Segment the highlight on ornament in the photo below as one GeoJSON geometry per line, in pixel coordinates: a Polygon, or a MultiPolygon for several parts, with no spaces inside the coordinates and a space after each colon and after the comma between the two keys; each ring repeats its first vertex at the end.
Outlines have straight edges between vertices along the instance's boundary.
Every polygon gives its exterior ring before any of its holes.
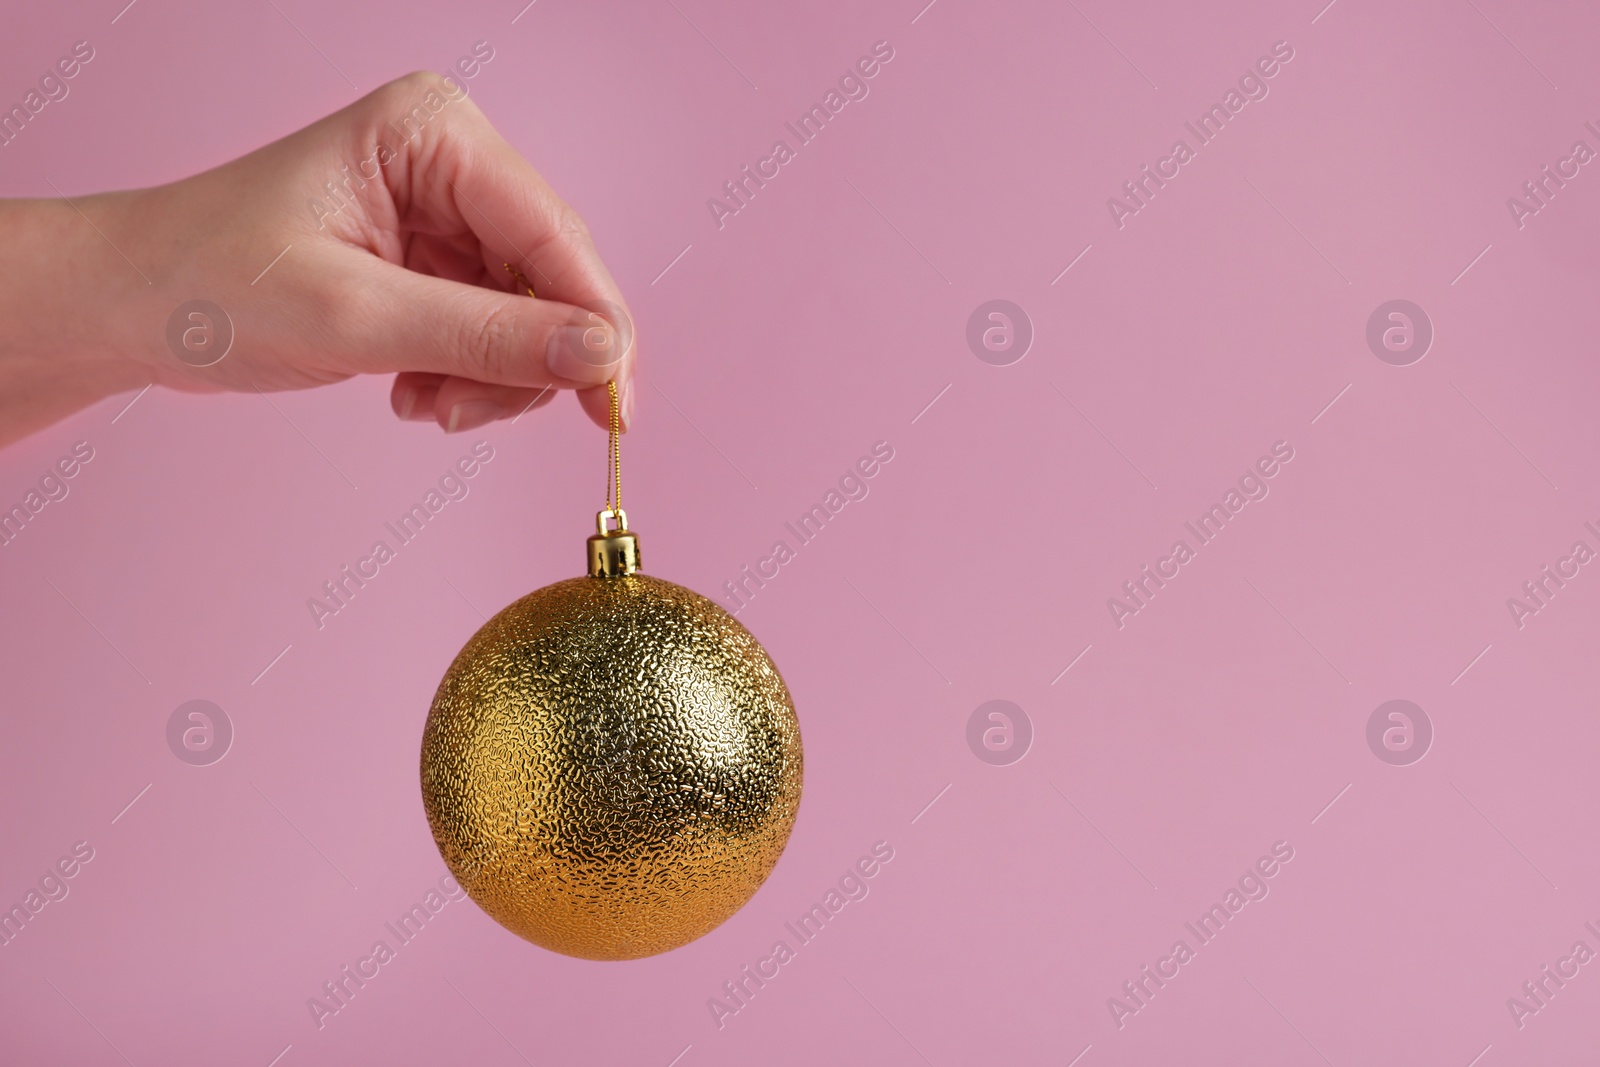
{"type": "Polygon", "coordinates": [[[786,844],[798,810],[804,768],[798,721],[784,680],[760,644],[723,607],[686,588],[641,572],[639,542],[621,505],[620,431],[616,385],[611,383],[606,503],[587,542],[588,574],[532,591],[491,618],[463,647],[438,687],[424,732],[421,760],[422,796],[435,841],[454,876],[483,910],[512,932],[553,951],[598,961],[630,959],[670,951],[714,929],[744,905],[769,876],[786,844]]]}

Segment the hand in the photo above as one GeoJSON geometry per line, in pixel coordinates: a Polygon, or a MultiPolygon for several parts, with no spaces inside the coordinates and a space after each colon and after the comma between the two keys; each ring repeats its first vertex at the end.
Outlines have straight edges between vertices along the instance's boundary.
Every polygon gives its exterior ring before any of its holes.
{"type": "MultiPolygon", "coordinates": [[[[607,380],[617,379],[624,426],[632,419],[633,322],[581,219],[493,129],[460,84],[423,72],[390,83],[331,116],[231,163],[164,187],[59,200],[0,202],[0,445],[113,393],[156,383],[187,391],[299,389],[368,373],[396,373],[390,402],[398,416],[460,432],[550,402],[559,390],[574,389],[591,419],[607,425],[607,380]],[[225,310],[235,337],[225,357],[207,367],[204,354],[179,359],[167,341],[168,320],[178,306],[198,298],[225,310]],[[504,264],[519,269],[539,298],[519,288],[504,264]]],[[[198,318],[191,336],[203,354],[207,324],[198,318]]]]}

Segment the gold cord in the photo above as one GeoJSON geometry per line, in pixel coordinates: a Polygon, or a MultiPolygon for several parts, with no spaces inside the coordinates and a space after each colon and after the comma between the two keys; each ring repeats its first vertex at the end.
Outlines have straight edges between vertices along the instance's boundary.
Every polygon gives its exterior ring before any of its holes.
{"type": "Polygon", "coordinates": [[[522,273],[519,269],[508,263],[503,263],[504,269],[508,271],[519,286],[525,289],[528,296],[536,298],[536,295],[531,284],[522,273]]]}
{"type": "MultiPolygon", "coordinates": [[[[620,460],[620,409],[617,382],[613,379],[607,383],[609,412],[608,455],[608,481],[606,493],[606,510],[620,513],[622,508],[620,460]]],[[[502,267],[510,273],[519,286],[525,289],[529,297],[536,297],[533,287],[519,269],[505,262],[502,267]]]]}
{"type": "Polygon", "coordinates": [[[622,507],[620,461],[620,418],[619,397],[616,379],[607,382],[609,406],[609,425],[608,458],[612,483],[607,488],[607,508],[620,514],[622,507]],[[615,504],[612,503],[612,490],[614,484],[615,504]]]}

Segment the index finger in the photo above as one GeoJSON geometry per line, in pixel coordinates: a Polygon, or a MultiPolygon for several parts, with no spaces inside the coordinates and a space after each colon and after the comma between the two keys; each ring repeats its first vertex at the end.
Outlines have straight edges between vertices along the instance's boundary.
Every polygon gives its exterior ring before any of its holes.
{"type": "Polygon", "coordinates": [[[619,377],[631,374],[635,330],[624,298],[598,252],[585,221],[498,132],[475,104],[445,79],[429,73],[438,90],[456,98],[459,110],[449,122],[434,122],[417,131],[425,143],[408,142],[407,165],[412,210],[460,220],[478,240],[486,273],[502,288],[511,288],[502,264],[516,266],[532,284],[537,297],[557,300],[600,315],[616,329],[624,355],[619,377]]]}

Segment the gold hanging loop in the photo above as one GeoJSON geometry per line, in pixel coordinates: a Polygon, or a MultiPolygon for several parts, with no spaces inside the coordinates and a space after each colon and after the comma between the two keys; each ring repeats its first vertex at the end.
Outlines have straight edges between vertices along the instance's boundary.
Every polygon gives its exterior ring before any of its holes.
{"type": "Polygon", "coordinates": [[[608,475],[605,507],[597,514],[597,533],[588,538],[589,575],[596,577],[629,576],[639,568],[640,558],[637,536],[629,530],[627,517],[621,505],[620,442],[620,416],[617,384],[614,379],[607,383],[609,403],[608,475]]]}
{"type": "Polygon", "coordinates": [[[520,287],[526,290],[528,297],[537,298],[535,293],[531,284],[519,269],[508,263],[503,263],[504,269],[509,272],[520,287]]]}
{"type": "MultiPolygon", "coordinates": [[[[588,538],[588,573],[594,577],[611,577],[632,575],[641,564],[637,536],[629,530],[626,513],[622,510],[620,451],[620,403],[617,383],[614,379],[606,383],[608,395],[608,436],[606,503],[596,518],[597,532],[588,538]]],[[[532,285],[520,270],[509,263],[503,263],[504,268],[529,297],[537,298],[532,285]]]]}
{"type": "Polygon", "coordinates": [[[620,462],[620,418],[619,395],[616,380],[607,381],[609,409],[608,460],[608,475],[611,481],[607,488],[606,508],[620,514],[622,508],[620,462]]]}

